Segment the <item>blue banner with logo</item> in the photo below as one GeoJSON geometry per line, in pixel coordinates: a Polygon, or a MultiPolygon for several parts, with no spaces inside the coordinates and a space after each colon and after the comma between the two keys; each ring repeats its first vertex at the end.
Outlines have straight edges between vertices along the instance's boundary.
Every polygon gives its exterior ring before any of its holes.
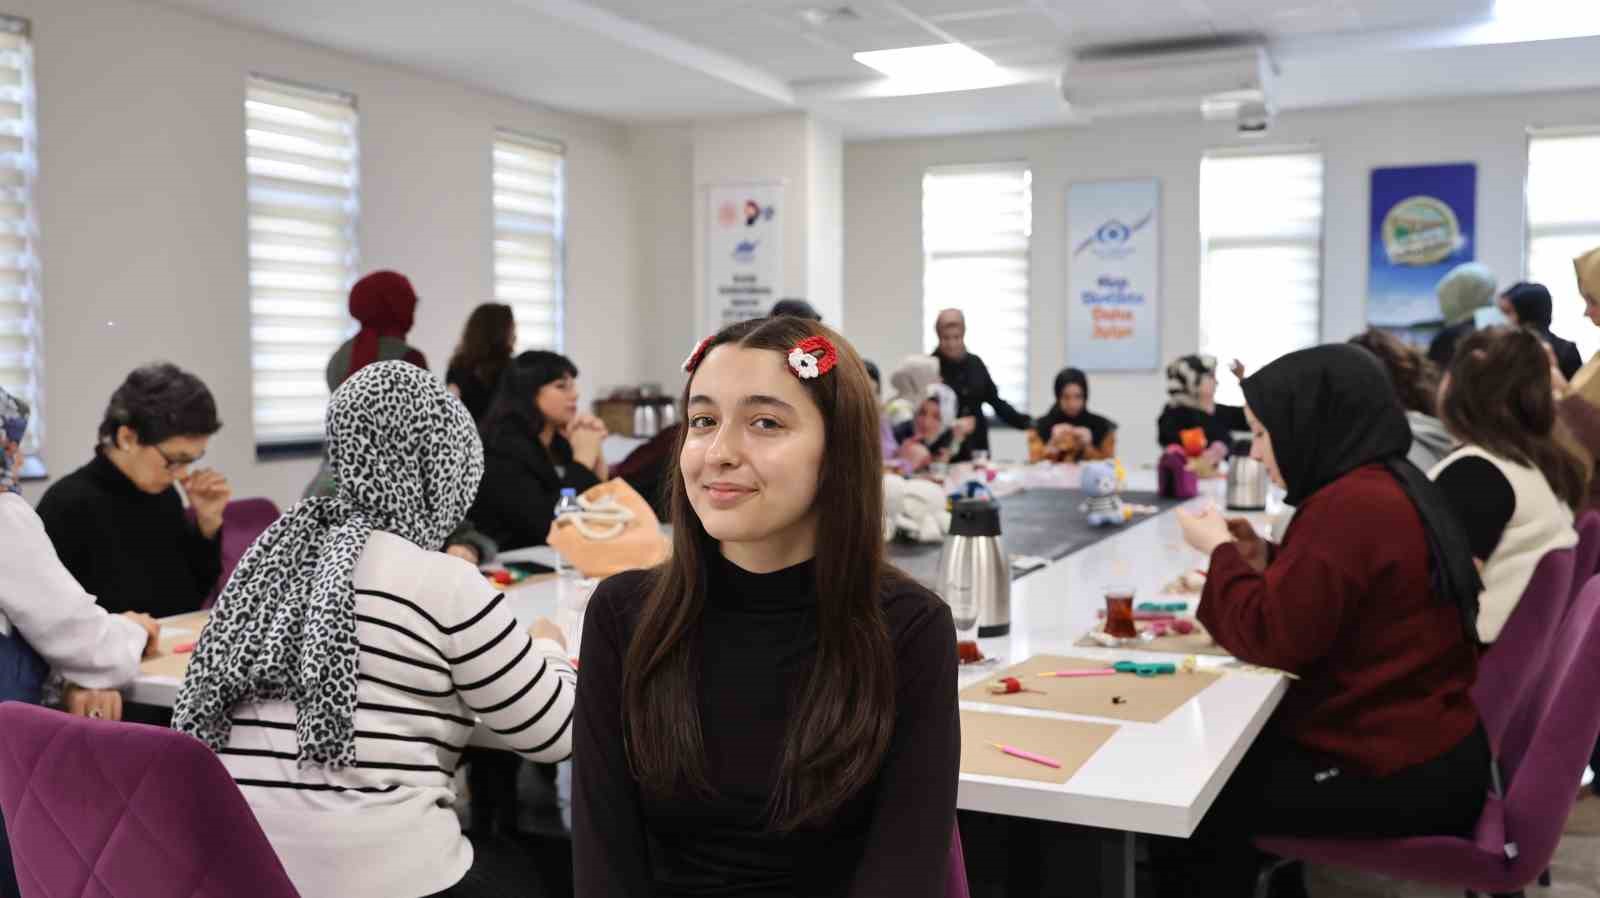
{"type": "Polygon", "coordinates": [[[1067,365],[1093,371],[1155,370],[1161,366],[1159,337],[1160,187],[1156,178],[1072,184],[1067,193],[1068,285],[1067,308],[1067,365]]]}
{"type": "Polygon", "coordinates": [[[1367,315],[1369,324],[1399,329],[1436,324],[1442,318],[1434,288],[1453,267],[1475,259],[1476,169],[1475,164],[1443,164],[1439,165],[1375,168],[1371,174],[1370,243],[1367,315]]]}

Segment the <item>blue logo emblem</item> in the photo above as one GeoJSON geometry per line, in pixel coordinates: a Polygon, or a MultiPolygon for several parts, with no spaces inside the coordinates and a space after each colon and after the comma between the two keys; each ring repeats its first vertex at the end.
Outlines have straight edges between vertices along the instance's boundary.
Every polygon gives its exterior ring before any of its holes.
{"type": "Polygon", "coordinates": [[[732,255],[735,261],[744,264],[752,263],[754,260],[759,241],[747,240],[739,242],[736,246],[732,255]]]}
{"type": "Polygon", "coordinates": [[[1097,255],[1103,257],[1118,257],[1130,254],[1133,250],[1127,245],[1135,234],[1149,224],[1154,214],[1154,209],[1131,226],[1116,219],[1111,219],[1102,224],[1092,235],[1081,243],[1074,251],[1074,257],[1092,247],[1097,255]]]}

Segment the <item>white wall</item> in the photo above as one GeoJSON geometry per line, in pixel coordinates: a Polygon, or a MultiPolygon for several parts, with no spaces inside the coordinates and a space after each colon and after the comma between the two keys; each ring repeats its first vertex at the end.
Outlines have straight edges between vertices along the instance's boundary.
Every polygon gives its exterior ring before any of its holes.
{"type": "Polygon", "coordinates": [[[632,381],[639,375],[634,216],[627,133],[615,125],[540,108],[157,6],[128,0],[14,0],[5,11],[31,19],[36,50],[41,164],[39,199],[45,304],[46,460],[52,475],[61,476],[87,460],[107,397],[131,367],[156,359],[171,360],[203,377],[216,394],[225,424],[207,458],[232,479],[236,496],[265,495],[283,504],[297,497],[316,467],[313,459],[256,463],[251,425],[243,163],[243,90],[252,71],[356,93],[361,123],[361,266],[365,271],[389,266],[409,275],[422,298],[412,339],[441,373],[469,309],[492,298],[490,143],[497,125],[560,140],[568,150],[567,350],[583,370],[585,390],[632,381]]]}
{"type": "Polygon", "coordinates": [[[843,144],[839,129],[827,123],[812,118],[808,130],[808,238],[808,278],[804,295],[826,321],[838,327],[843,314],[843,144]]]}
{"type": "MultiPolygon", "coordinates": [[[[932,339],[921,327],[920,181],[926,166],[1025,159],[1033,171],[1034,209],[1031,278],[1030,411],[1046,409],[1054,373],[1065,364],[1065,190],[1071,181],[1146,176],[1161,178],[1163,199],[1161,344],[1163,360],[1195,350],[1198,343],[1198,178],[1200,157],[1207,149],[1240,144],[1231,128],[1171,119],[1097,123],[1094,127],[950,138],[848,143],[845,149],[845,327],[856,348],[889,371],[902,355],[926,351],[932,339]]],[[[1466,161],[1478,164],[1477,255],[1508,283],[1521,277],[1524,236],[1523,188],[1528,127],[1600,123],[1600,91],[1343,109],[1282,115],[1263,145],[1314,143],[1325,153],[1323,338],[1341,341],[1364,327],[1369,173],[1374,166],[1466,161]]],[[[1120,422],[1122,455],[1134,464],[1152,461],[1156,455],[1155,420],[1165,399],[1162,373],[1092,375],[1092,407],[1120,422]]]]}
{"type": "MultiPolygon", "coordinates": [[[[777,115],[713,121],[697,124],[693,129],[693,254],[694,268],[693,335],[709,332],[712,326],[702,299],[707,293],[706,249],[706,188],[716,182],[782,182],[784,186],[784,211],[781,289],[775,299],[806,296],[809,271],[808,253],[810,122],[805,113],[786,113],[777,115]]],[[[680,355],[686,355],[697,338],[691,335],[680,355]]]]}
{"type": "Polygon", "coordinates": [[[681,386],[681,363],[694,344],[710,327],[703,298],[706,291],[706,188],[715,182],[783,182],[786,208],[782,251],[783,267],[778,298],[802,297],[813,303],[830,323],[842,321],[843,207],[843,144],[838,128],[799,112],[776,115],[707,121],[691,125],[636,127],[630,133],[637,206],[641,290],[651,304],[644,316],[647,337],[641,346],[642,376],[672,392],[681,386]]]}
{"type": "Polygon", "coordinates": [[[657,382],[668,395],[676,395],[682,384],[681,365],[698,338],[696,276],[704,264],[696,261],[696,250],[701,244],[695,231],[704,197],[694,183],[694,130],[690,126],[637,128],[630,135],[635,188],[639,294],[643,305],[643,337],[638,344],[642,379],[657,382]]]}

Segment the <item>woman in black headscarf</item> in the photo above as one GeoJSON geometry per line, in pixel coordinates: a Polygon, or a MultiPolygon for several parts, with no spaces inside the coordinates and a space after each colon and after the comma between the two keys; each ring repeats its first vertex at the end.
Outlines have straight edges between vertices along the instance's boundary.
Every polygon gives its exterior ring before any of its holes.
{"type": "Polygon", "coordinates": [[[1116,423],[1088,410],[1089,386],[1085,372],[1068,366],[1057,374],[1054,383],[1055,402],[1047,413],[1036,420],[1034,427],[1027,433],[1031,461],[1047,460],[1061,462],[1072,462],[1113,458],[1116,453],[1116,423]]]}
{"type": "Polygon", "coordinates": [[[1509,288],[1498,300],[1501,311],[1511,323],[1534,331],[1551,349],[1555,356],[1558,369],[1564,377],[1570,380],[1584,364],[1576,344],[1553,334],[1550,329],[1553,317],[1553,301],[1548,288],[1538,283],[1520,282],[1509,288]]]}
{"type": "Polygon", "coordinates": [[[1280,546],[1267,543],[1242,519],[1227,521],[1214,511],[1179,514],[1189,544],[1210,556],[1210,569],[1197,617],[1221,646],[1243,662],[1284,670],[1297,676],[1273,718],[1189,841],[1164,847],[1177,855],[1169,894],[1248,894],[1259,861],[1251,840],[1258,835],[1395,837],[1469,832],[1477,822],[1489,780],[1490,750],[1469,692],[1477,674],[1472,636],[1480,586],[1468,541],[1443,494],[1406,458],[1412,435],[1379,360],[1356,345],[1329,345],[1289,354],[1243,382],[1253,453],[1298,511],[1280,546]]]}

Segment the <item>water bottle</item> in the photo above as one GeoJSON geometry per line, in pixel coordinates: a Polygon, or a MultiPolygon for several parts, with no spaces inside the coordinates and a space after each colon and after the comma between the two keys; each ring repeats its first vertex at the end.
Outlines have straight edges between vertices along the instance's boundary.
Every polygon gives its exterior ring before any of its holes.
{"type": "MultiPolygon", "coordinates": [[[[577,514],[582,510],[577,500],[577,491],[573,488],[562,488],[560,492],[560,498],[554,512],[554,516],[557,524],[563,516],[577,514]]],[[[563,578],[578,578],[578,571],[557,551],[557,572],[563,578]]]]}

